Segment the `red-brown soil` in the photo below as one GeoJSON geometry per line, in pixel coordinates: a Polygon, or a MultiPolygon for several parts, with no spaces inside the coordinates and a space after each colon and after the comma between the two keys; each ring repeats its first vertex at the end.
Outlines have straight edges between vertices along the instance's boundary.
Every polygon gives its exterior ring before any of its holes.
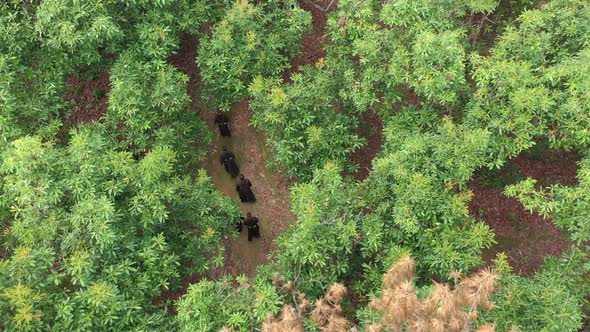
{"type": "Polygon", "coordinates": [[[354,178],[361,181],[368,177],[372,169],[372,161],[380,151],[383,143],[382,130],[382,121],[376,112],[372,111],[368,111],[363,113],[357,133],[358,134],[367,140],[367,144],[360,149],[356,151],[351,155],[350,159],[352,163],[356,163],[359,167],[357,171],[353,175],[354,178]]]}
{"type": "Polygon", "coordinates": [[[470,188],[475,194],[469,206],[469,213],[478,220],[482,221],[489,225],[494,231],[497,244],[484,252],[484,259],[489,263],[498,252],[505,252],[509,258],[509,262],[516,273],[523,275],[529,275],[537,269],[543,262],[544,255],[558,256],[569,247],[569,243],[551,221],[544,219],[536,213],[529,213],[517,199],[505,197],[501,191],[484,186],[477,179],[470,182],[470,188]]]}
{"type": "MultiPolygon", "coordinates": [[[[494,258],[497,252],[504,252],[508,255],[510,263],[516,273],[524,275],[529,275],[537,269],[543,262],[544,256],[558,256],[571,245],[550,219],[545,219],[536,213],[529,213],[517,199],[505,197],[500,190],[487,187],[475,178],[470,183],[470,188],[473,192],[474,196],[469,206],[469,213],[477,219],[487,223],[495,231],[497,244],[483,254],[487,262],[494,258]]],[[[576,153],[560,151],[546,151],[536,158],[532,158],[522,154],[509,161],[514,164],[524,176],[536,178],[543,186],[555,184],[568,185],[574,185],[578,183],[576,177],[577,171],[576,164],[580,157],[576,153]]]]}
{"type": "Polygon", "coordinates": [[[106,113],[108,109],[108,96],[110,89],[109,73],[106,71],[91,79],[85,79],[75,76],[67,76],[66,83],[67,88],[65,98],[68,102],[72,111],[67,119],[72,125],[99,120],[102,115],[106,113]]]}
{"type": "Polygon", "coordinates": [[[181,41],[179,49],[175,50],[176,53],[172,55],[168,58],[168,62],[174,66],[189,77],[189,81],[187,87],[187,91],[191,99],[191,107],[194,111],[199,109],[199,91],[201,83],[201,78],[198,66],[196,63],[196,58],[198,43],[198,39],[195,35],[183,34],[181,37],[181,41]]]}
{"type": "MultiPolygon", "coordinates": [[[[325,57],[326,53],[323,47],[325,42],[325,38],[324,35],[326,30],[327,16],[327,12],[319,9],[318,7],[327,9],[331,2],[330,0],[300,0],[299,3],[302,8],[312,13],[312,30],[302,36],[302,53],[292,59],[291,66],[282,73],[283,82],[289,82],[291,74],[300,72],[299,67],[305,65],[317,63],[320,58],[325,57]],[[315,6],[310,4],[311,3],[315,4],[315,6]]],[[[333,11],[337,6],[337,0],[332,3],[329,11],[333,11]]]]}
{"type": "Polygon", "coordinates": [[[543,186],[547,186],[557,184],[568,186],[572,186],[578,184],[577,173],[577,163],[580,159],[580,155],[575,152],[568,152],[561,150],[558,151],[548,150],[533,158],[522,154],[510,160],[520,171],[525,176],[535,178],[543,186]]]}

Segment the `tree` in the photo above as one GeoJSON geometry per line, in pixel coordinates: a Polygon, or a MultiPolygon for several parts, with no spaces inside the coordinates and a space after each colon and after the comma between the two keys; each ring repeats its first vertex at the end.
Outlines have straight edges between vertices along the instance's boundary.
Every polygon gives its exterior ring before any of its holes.
{"type": "Polygon", "coordinates": [[[282,299],[273,285],[260,279],[250,280],[245,277],[234,278],[226,277],[216,282],[205,280],[190,286],[187,293],[177,303],[178,314],[176,318],[181,332],[190,332],[220,331],[224,326],[237,331],[251,331],[263,321],[267,316],[277,313],[282,303],[282,299]]]}
{"type": "Polygon", "coordinates": [[[37,133],[44,137],[52,137],[61,125],[60,113],[65,109],[65,103],[63,99],[65,70],[62,65],[62,59],[56,58],[50,50],[41,47],[37,36],[34,31],[34,10],[28,6],[21,6],[20,1],[5,1],[0,6],[0,151],[13,140],[23,135],[37,133]]]}
{"type": "Polygon", "coordinates": [[[468,13],[489,13],[495,9],[498,1],[440,1],[436,3],[429,1],[340,1],[337,9],[328,21],[328,33],[332,42],[327,48],[329,56],[351,58],[359,65],[350,75],[348,96],[360,110],[370,107],[378,108],[388,113],[393,112],[392,105],[399,100],[405,87],[412,87],[417,94],[425,98],[425,103],[434,106],[446,108],[459,105],[460,97],[469,90],[465,78],[466,70],[464,66],[466,55],[465,47],[466,41],[465,26],[461,18],[468,13]]]}
{"type": "Polygon", "coordinates": [[[288,59],[299,51],[301,34],[310,27],[311,18],[310,14],[299,8],[295,0],[258,2],[251,4],[246,0],[236,1],[233,7],[228,10],[223,20],[214,26],[212,37],[202,39],[197,59],[204,82],[203,92],[206,98],[213,98],[215,107],[225,111],[229,110],[231,104],[246,96],[249,83],[256,76],[278,75],[281,71],[288,67],[288,59]]]}
{"type": "Polygon", "coordinates": [[[2,215],[3,240],[8,250],[8,256],[0,264],[0,293],[7,301],[1,308],[7,330],[60,330],[81,329],[119,330],[165,328],[168,320],[162,312],[150,300],[176,284],[181,273],[201,273],[213,266],[221,266],[223,258],[220,240],[222,234],[232,232],[239,213],[236,205],[214,189],[203,171],[195,181],[175,174],[176,153],[165,147],[155,148],[139,161],[135,161],[129,152],[119,151],[107,146],[108,142],[95,129],[83,128],[74,132],[68,146],[63,149],[36,137],[25,137],[13,142],[3,154],[0,169],[2,176],[1,206],[8,214],[2,215]]]}
{"type": "Polygon", "coordinates": [[[386,131],[386,150],[373,163],[374,170],[362,186],[365,193],[366,206],[371,212],[366,217],[361,229],[363,255],[366,267],[382,269],[393,262],[388,260],[389,249],[398,246],[410,249],[413,254],[422,258],[418,268],[418,277],[433,275],[444,278],[452,271],[465,272],[481,263],[480,257],[481,249],[493,244],[493,234],[487,225],[476,222],[468,215],[466,206],[472,194],[464,189],[473,172],[484,162],[489,134],[482,130],[472,130],[455,124],[448,118],[441,121],[436,133],[416,133],[416,129],[404,132],[404,117],[401,112],[391,123],[386,131]]]}
{"type": "MultiPolygon", "coordinates": [[[[383,275],[383,289],[380,297],[373,300],[368,307],[378,312],[379,319],[374,320],[366,327],[367,331],[379,331],[383,330],[400,331],[474,331],[477,327],[480,312],[488,311],[493,309],[492,296],[499,286],[499,276],[495,271],[487,269],[479,271],[459,281],[457,276],[454,286],[436,283],[422,289],[416,289],[413,282],[414,272],[414,262],[410,257],[404,256],[383,275]],[[427,296],[419,297],[419,292],[425,292],[427,296]]],[[[494,329],[487,326],[481,326],[476,331],[489,331],[494,329]]]]}
{"type": "Polygon", "coordinates": [[[124,37],[124,32],[118,21],[120,17],[113,17],[108,1],[82,1],[60,0],[51,0],[41,2],[36,10],[35,31],[41,35],[44,44],[62,54],[71,56],[69,60],[76,64],[90,65],[100,62],[103,56],[100,51],[102,49],[113,52],[116,48],[116,44],[124,37]]]}
{"type": "Polygon", "coordinates": [[[529,278],[515,275],[506,270],[502,272],[502,288],[493,296],[494,310],[483,315],[482,320],[487,321],[495,321],[499,330],[522,331],[579,331],[582,327],[582,319],[587,309],[587,301],[584,300],[589,291],[590,266],[588,264],[588,252],[574,247],[560,258],[547,258],[540,270],[529,278]]]}
{"type": "Polygon", "coordinates": [[[582,82],[588,79],[588,66],[583,64],[587,53],[585,44],[589,37],[590,7],[586,1],[556,0],[548,3],[540,9],[525,12],[518,19],[518,27],[510,26],[502,35],[488,57],[472,56],[473,74],[477,87],[473,100],[467,108],[464,121],[469,127],[487,128],[493,136],[488,167],[500,167],[504,161],[533,146],[537,137],[550,137],[551,147],[586,148],[589,134],[583,129],[589,125],[584,94],[588,87],[582,82]]]}
{"type": "Polygon", "coordinates": [[[291,198],[293,211],[298,221],[277,239],[278,250],[273,269],[279,272],[283,278],[293,281],[298,289],[313,297],[318,296],[331,284],[339,280],[351,271],[351,256],[357,235],[357,224],[359,217],[354,208],[354,200],[347,182],[340,175],[340,170],[336,165],[329,163],[322,169],[318,169],[314,174],[314,178],[308,183],[298,184],[292,189],[291,198]]]}
{"type": "MultiPolygon", "coordinates": [[[[310,180],[315,169],[321,168],[328,162],[332,161],[342,165],[349,165],[348,156],[363,145],[364,140],[353,131],[357,126],[357,120],[349,106],[340,102],[337,96],[341,81],[337,74],[341,68],[339,63],[326,63],[322,59],[315,68],[305,67],[302,74],[293,75],[291,84],[281,85],[281,80],[257,77],[249,87],[251,98],[250,106],[254,114],[252,120],[253,124],[267,133],[273,153],[271,164],[276,169],[283,169],[288,176],[304,181],[310,180]]],[[[355,166],[351,165],[346,170],[353,170],[355,166]]]]}
{"type": "Polygon", "coordinates": [[[204,155],[197,148],[205,145],[212,139],[204,123],[189,106],[190,99],[186,91],[188,77],[169,64],[158,61],[144,61],[141,56],[131,50],[121,55],[111,70],[111,77],[112,87],[109,97],[109,111],[105,119],[112,131],[118,132],[122,147],[129,149],[134,155],[139,156],[156,147],[168,146],[178,152],[184,164],[193,163],[204,155]]]}

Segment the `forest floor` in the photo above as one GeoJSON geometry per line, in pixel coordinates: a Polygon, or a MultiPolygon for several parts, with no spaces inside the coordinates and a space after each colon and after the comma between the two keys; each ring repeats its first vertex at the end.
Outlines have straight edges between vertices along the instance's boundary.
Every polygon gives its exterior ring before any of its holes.
{"type": "Polygon", "coordinates": [[[353,153],[350,158],[351,162],[358,165],[357,171],[352,175],[356,180],[361,181],[367,178],[372,170],[372,161],[381,150],[383,143],[383,124],[381,119],[376,112],[369,110],[364,112],[357,130],[357,134],[361,137],[364,137],[367,141],[366,145],[365,145],[353,153]]]}
{"type": "Polygon", "coordinates": [[[570,186],[577,184],[577,163],[579,156],[574,152],[553,151],[547,150],[539,156],[532,157],[523,153],[509,161],[506,171],[496,175],[505,182],[500,185],[488,183],[481,177],[475,177],[470,183],[470,188],[473,192],[474,196],[469,206],[469,212],[475,218],[488,224],[494,231],[497,244],[484,252],[484,259],[488,265],[498,252],[505,252],[514,271],[522,275],[530,275],[539,268],[543,261],[545,256],[560,256],[563,251],[569,248],[570,244],[560,231],[549,219],[545,219],[536,213],[531,213],[525,209],[521,203],[514,198],[508,198],[502,192],[504,184],[514,183],[526,177],[536,178],[542,186],[557,184],[570,186]]]}
{"type": "Polygon", "coordinates": [[[64,121],[67,128],[80,123],[86,123],[100,119],[102,115],[106,113],[108,109],[108,96],[110,89],[109,71],[104,71],[97,76],[92,78],[83,78],[82,75],[77,76],[71,75],[66,78],[66,92],[65,99],[69,104],[72,111],[64,121]]]}

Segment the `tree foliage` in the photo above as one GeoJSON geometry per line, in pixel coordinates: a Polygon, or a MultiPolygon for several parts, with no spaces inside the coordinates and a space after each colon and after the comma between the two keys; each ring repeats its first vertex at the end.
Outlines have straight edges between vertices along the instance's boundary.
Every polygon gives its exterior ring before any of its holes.
{"type": "Polygon", "coordinates": [[[590,220],[588,215],[590,204],[589,190],[590,182],[590,159],[586,158],[580,162],[580,166],[578,174],[579,184],[572,187],[558,185],[537,190],[537,181],[533,179],[529,178],[519,183],[506,188],[506,194],[510,197],[516,197],[522,202],[524,206],[530,210],[535,210],[546,218],[550,217],[553,223],[569,235],[570,239],[579,245],[590,240],[590,220]]]}
{"type": "Polygon", "coordinates": [[[590,37],[588,25],[590,18],[590,6],[584,1],[555,0],[550,2],[541,9],[528,11],[518,18],[519,27],[507,27],[488,57],[472,56],[472,63],[475,69],[473,75],[478,88],[465,114],[465,122],[468,126],[487,128],[494,137],[490,151],[490,166],[501,166],[504,161],[533,146],[537,137],[542,136],[549,137],[552,148],[584,148],[588,146],[588,118],[587,97],[588,85],[587,46],[587,42],[590,37]]]}
{"type": "Polygon", "coordinates": [[[109,97],[109,110],[106,120],[112,130],[118,132],[122,146],[130,150],[136,155],[141,155],[154,148],[165,146],[173,148],[183,160],[194,161],[202,157],[201,153],[193,151],[204,146],[211,140],[203,122],[189,106],[191,101],[185,89],[189,78],[172,66],[161,61],[145,61],[137,54],[131,51],[122,54],[111,70],[111,81],[112,87],[109,97]]]}
{"type": "Polygon", "coordinates": [[[0,5],[0,330],[14,331],[253,331],[337,331],[361,329],[368,331],[492,331],[579,331],[589,309],[585,297],[590,291],[589,235],[590,49],[590,4],[584,0],[519,1],[476,0],[341,0],[328,15],[321,55],[299,68],[290,63],[311,25],[311,15],[294,0],[245,1],[161,0],[59,0],[27,1],[7,0],[0,5]],[[218,192],[204,170],[195,169],[212,137],[194,107],[226,111],[246,97],[252,112],[250,124],[264,131],[272,154],[269,164],[298,182],[291,189],[291,207],[298,220],[277,238],[269,265],[259,267],[254,278],[226,276],[208,281],[206,272],[223,264],[225,236],[233,234],[239,213],[237,203],[218,192]],[[504,188],[506,195],[548,218],[570,237],[574,245],[561,258],[550,258],[530,277],[511,274],[505,255],[500,254],[493,267],[460,279],[483,264],[482,251],[495,243],[491,227],[470,217],[467,207],[473,196],[468,185],[479,168],[500,168],[509,159],[536,146],[542,140],[554,149],[576,150],[587,157],[579,164],[578,185],[541,188],[531,178],[504,188]],[[64,95],[70,91],[65,78],[77,75],[89,80],[105,71],[109,73],[108,112],[91,125],[73,123],[64,95]],[[345,176],[356,169],[349,157],[366,143],[359,126],[364,112],[377,113],[382,119],[384,141],[367,180],[359,182],[345,176]],[[194,83],[169,60],[187,33],[199,38],[198,53],[190,55],[201,70],[194,83]],[[171,308],[168,298],[188,277],[199,278],[171,308]],[[188,87],[200,87],[198,101],[189,97],[188,87]]]}
{"type": "MultiPolygon", "coordinates": [[[[340,104],[336,94],[341,87],[338,83],[342,80],[334,76],[340,68],[338,63],[326,63],[321,60],[316,68],[306,67],[301,74],[294,74],[292,78],[293,82],[287,85],[281,85],[281,81],[277,79],[257,77],[249,87],[252,99],[250,106],[254,113],[252,123],[266,132],[269,136],[269,144],[273,152],[271,163],[275,168],[284,170],[287,175],[305,181],[310,179],[315,169],[322,168],[328,161],[343,165],[348,165],[348,156],[363,145],[365,141],[352,131],[357,127],[357,120],[352,111],[344,104],[340,104]],[[336,108],[342,106],[341,112],[336,108]]],[[[355,169],[352,164],[348,169],[355,169]]]]}
{"type": "Polygon", "coordinates": [[[299,289],[312,296],[318,296],[331,284],[340,280],[344,276],[351,271],[350,260],[356,240],[359,217],[354,208],[354,198],[344,179],[340,176],[338,167],[333,164],[327,164],[324,168],[316,171],[312,180],[308,183],[297,185],[292,189],[292,209],[297,218],[297,222],[278,238],[278,255],[276,259],[276,270],[282,273],[288,280],[293,280],[299,289]]]}
{"type": "Polygon", "coordinates": [[[244,277],[232,278],[228,277],[216,282],[203,281],[190,286],[187,293],[177,304],[178,312],[177,320],[181,331],[192,332],[219,331],[224,326],[236,331],[251,331],[267,317],[277,312],[282,304],[282,299],[274,286],[260,279],[250,280],[244,277]]]}
{"type": "Polygon", "coordinates": [[[585,297],[589,290],[590,266],[588,262],[588,253],[578,249],[573,249],[563,254],[562,258],[548,258],[543,267],[530,278],[514,275],[505,270],[502,277],[502,287],[494,297],[494,310],[484,315],[483,320],[495,321],[499,330],[531,331],[579,331],[582,326],[585,297]]]}
{"type": "Polygon", "coordinates": [[[489,246],[494,242],[492,233],[488,226],[474,221],[467,213],[467,205],[471,198],[471,193],[464,188],[478,166],[483,164],[489,135],[485,131],[469,129],[452,123],[450,119],[443,119],[438,127],[438,133],[420,133],[415,131],[404,131],[405,122],[401,113],[386,130],[386,149],[379,158],[374,161],[374,170],[363,186],[368,206],[372,211],[365,219],[361,228],[363,233],[362,248],[366,268],[385,268],[384,264],[392,264],[387,259],[390,249],[400,245],[409,249],[422,260],[418,267],[418,276],[435,275],[443,278],[453,271],[465,272],[481,263],[480,257],[481,249],[489,246]]]}
{"type": "Polygon", "coordinates": [[[429,103],[439,106],[457,105],[459,98],[468,88],[465,77],[466,33],[460,18],[469,13],[491,12],[497,5],[497,1],[439,1],[441,2],[393,0],[389,1],[339,1],[338,10],[328,20],[328,33],[333,43],[327,50],[339,57],[343,56],[358,59],[358,67],[353,74],[350,96],[359,109],[363,109],[369,106],[382,108],[391,112],[392,103],[400,98],[402,88],[408,86],[412,88],[429,103]]]}
{"type": "Polygon", "coordinates": [[[247,88],[251,80],[258,75],[277,75],[288,66],[288,59],[299,50],[301,34],[310,28],[311,16],[297,5],[294,0],[282,1],[276,0],[250,3],[246,0],[235,1],[234,6],[227,11],[223,19],[213,27],[212,37],[202,39],[197,60],[205,83],[204,92],[207,98],[214,98],[215,106],[227,111],[232,104],[247,95],[247,88]]]}
{"type": "Polygon", "coordinates": [[[64,86],[63,78],[65,71],[62,66],[63,60],[54,56],[55,52],[40,45],[34,31],[35,16],[33,10],[20,5],[18,1],[7,1],[0,4],[0,149],[4,148],[9,142],[26,134],[36,132],[45,137],[54,135],[61,124],[59,114],[63,111],[65,103],[62,97],[64,86]]]}
{"type": "Polygon", "coordinates": [[[164,147],[154,149],[139,161],[135,161],[129,152],[113,150],[95,130],[84,128],[73,133],[69,145],[61,148],[35,137],[27,137],[14,141],[2,155],[2,208],[10,211],[3,219],[3,240],[11,255],[0,264],[0,280],[1,292],[7,301],[1,308],[7,330],[86,330],[90,329],[113,330],[147,329],[165,323],[163,312],[154,311],[150,299],[176,283],[181,272],[202,272],[222,262],[221,234],[231,229],[238,215],[236,205],[214,190],[203,171],[194,182],[188,177],[177,177],[174,171],[176,157],[174,151],[164,147]]]}

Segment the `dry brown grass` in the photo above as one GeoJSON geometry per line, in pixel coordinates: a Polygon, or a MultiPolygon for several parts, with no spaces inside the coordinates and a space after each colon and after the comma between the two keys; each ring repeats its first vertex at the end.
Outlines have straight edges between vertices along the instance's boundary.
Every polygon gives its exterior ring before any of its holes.
{"type": "Polygon", "coordinates": [[[284,307],[279,317],[269,317],[264,323],[262,327],[262,332],[296,332],[303,331],[303,323],[304,317],[308,317],[315,321],[321,328],[323,332],[338,332],[349,331],[355,327],[343,316],[342,309],[340,304],[348,292],[344,285],[337,283],[331,286],[326,295],[315,302],[312,310],[309,310],[312,306],[303,293],[298,292],[294,287],[292,282],[283,283],[279,278],[275,278],[275,285],[286,294],[291,295],[297,304],[297,307],[288,306],[284,307]]]}
{"type": "Polygon", "coordinates": [[[285,306],[282,311],[280,316],[277,318],[273,317],[269,317],[263,324],[262,329],[263,332],[304,332],[303,325],[303,320],[299,311],[291,306],[285,306]]]}
{"type": "MultiPolygon", "coordinates": [[[[415,261],[407,255],[399,260],[383,277],[383,289],[381,297],[374,300],[368,305],[381,313],[381,319],[365,327],[367,332],[375,332],[393,331],[406,332],[495,332],[495,326],[486,325],[475,328],[481,310],[493,310],[491,297],[498,288],[498,276],[493,270],[485,269],[463,279],[459,273],[452,273],[455,286],[435,282],[429,296],[422,300],[418,298],[414,284],[415,261]]],[[[340,304],[347,294],[347,288],[339,283],[332,285],[324,297],[317,300],[311,305],[303,293],[298,292],[292,282],[286,282],[275,276],[274,285],[296,302],[296,306],[285,306],[278,317],[269,317],[262,326],[262,332],[303,332],[303,318],[310,318],[317,323],[323,332],[332,332],[359,331],[344,315],[340,304]]]]}
{"type": "MultiPolygon", "coordinates": [[[[370,326],[370,330],[377,331],[382,330],[420,332],[424,331],[441,332],[463,332],[474,331],[475,323],[479,317],[479,310],[490,310],[494,307],[490,299],[498,286],[498,276],[494,271],[487,269],[483,270],[463,279],[454,287],[447,284],[435,283],[432,291],[428,298],[419,300],[413,285],[414,267],[414,261],[409,257],[403,257],[384,275],[383,282],[384,289],[381,297],[373,300],[369,305],[382,313],[381,320],[370,326]]],[[[475,331],[486,332],[495,330],[494,326],[482,326],[475,331]]],[[[452,275],[456,282],[461,278],[457,272],[452,275]]]]}

